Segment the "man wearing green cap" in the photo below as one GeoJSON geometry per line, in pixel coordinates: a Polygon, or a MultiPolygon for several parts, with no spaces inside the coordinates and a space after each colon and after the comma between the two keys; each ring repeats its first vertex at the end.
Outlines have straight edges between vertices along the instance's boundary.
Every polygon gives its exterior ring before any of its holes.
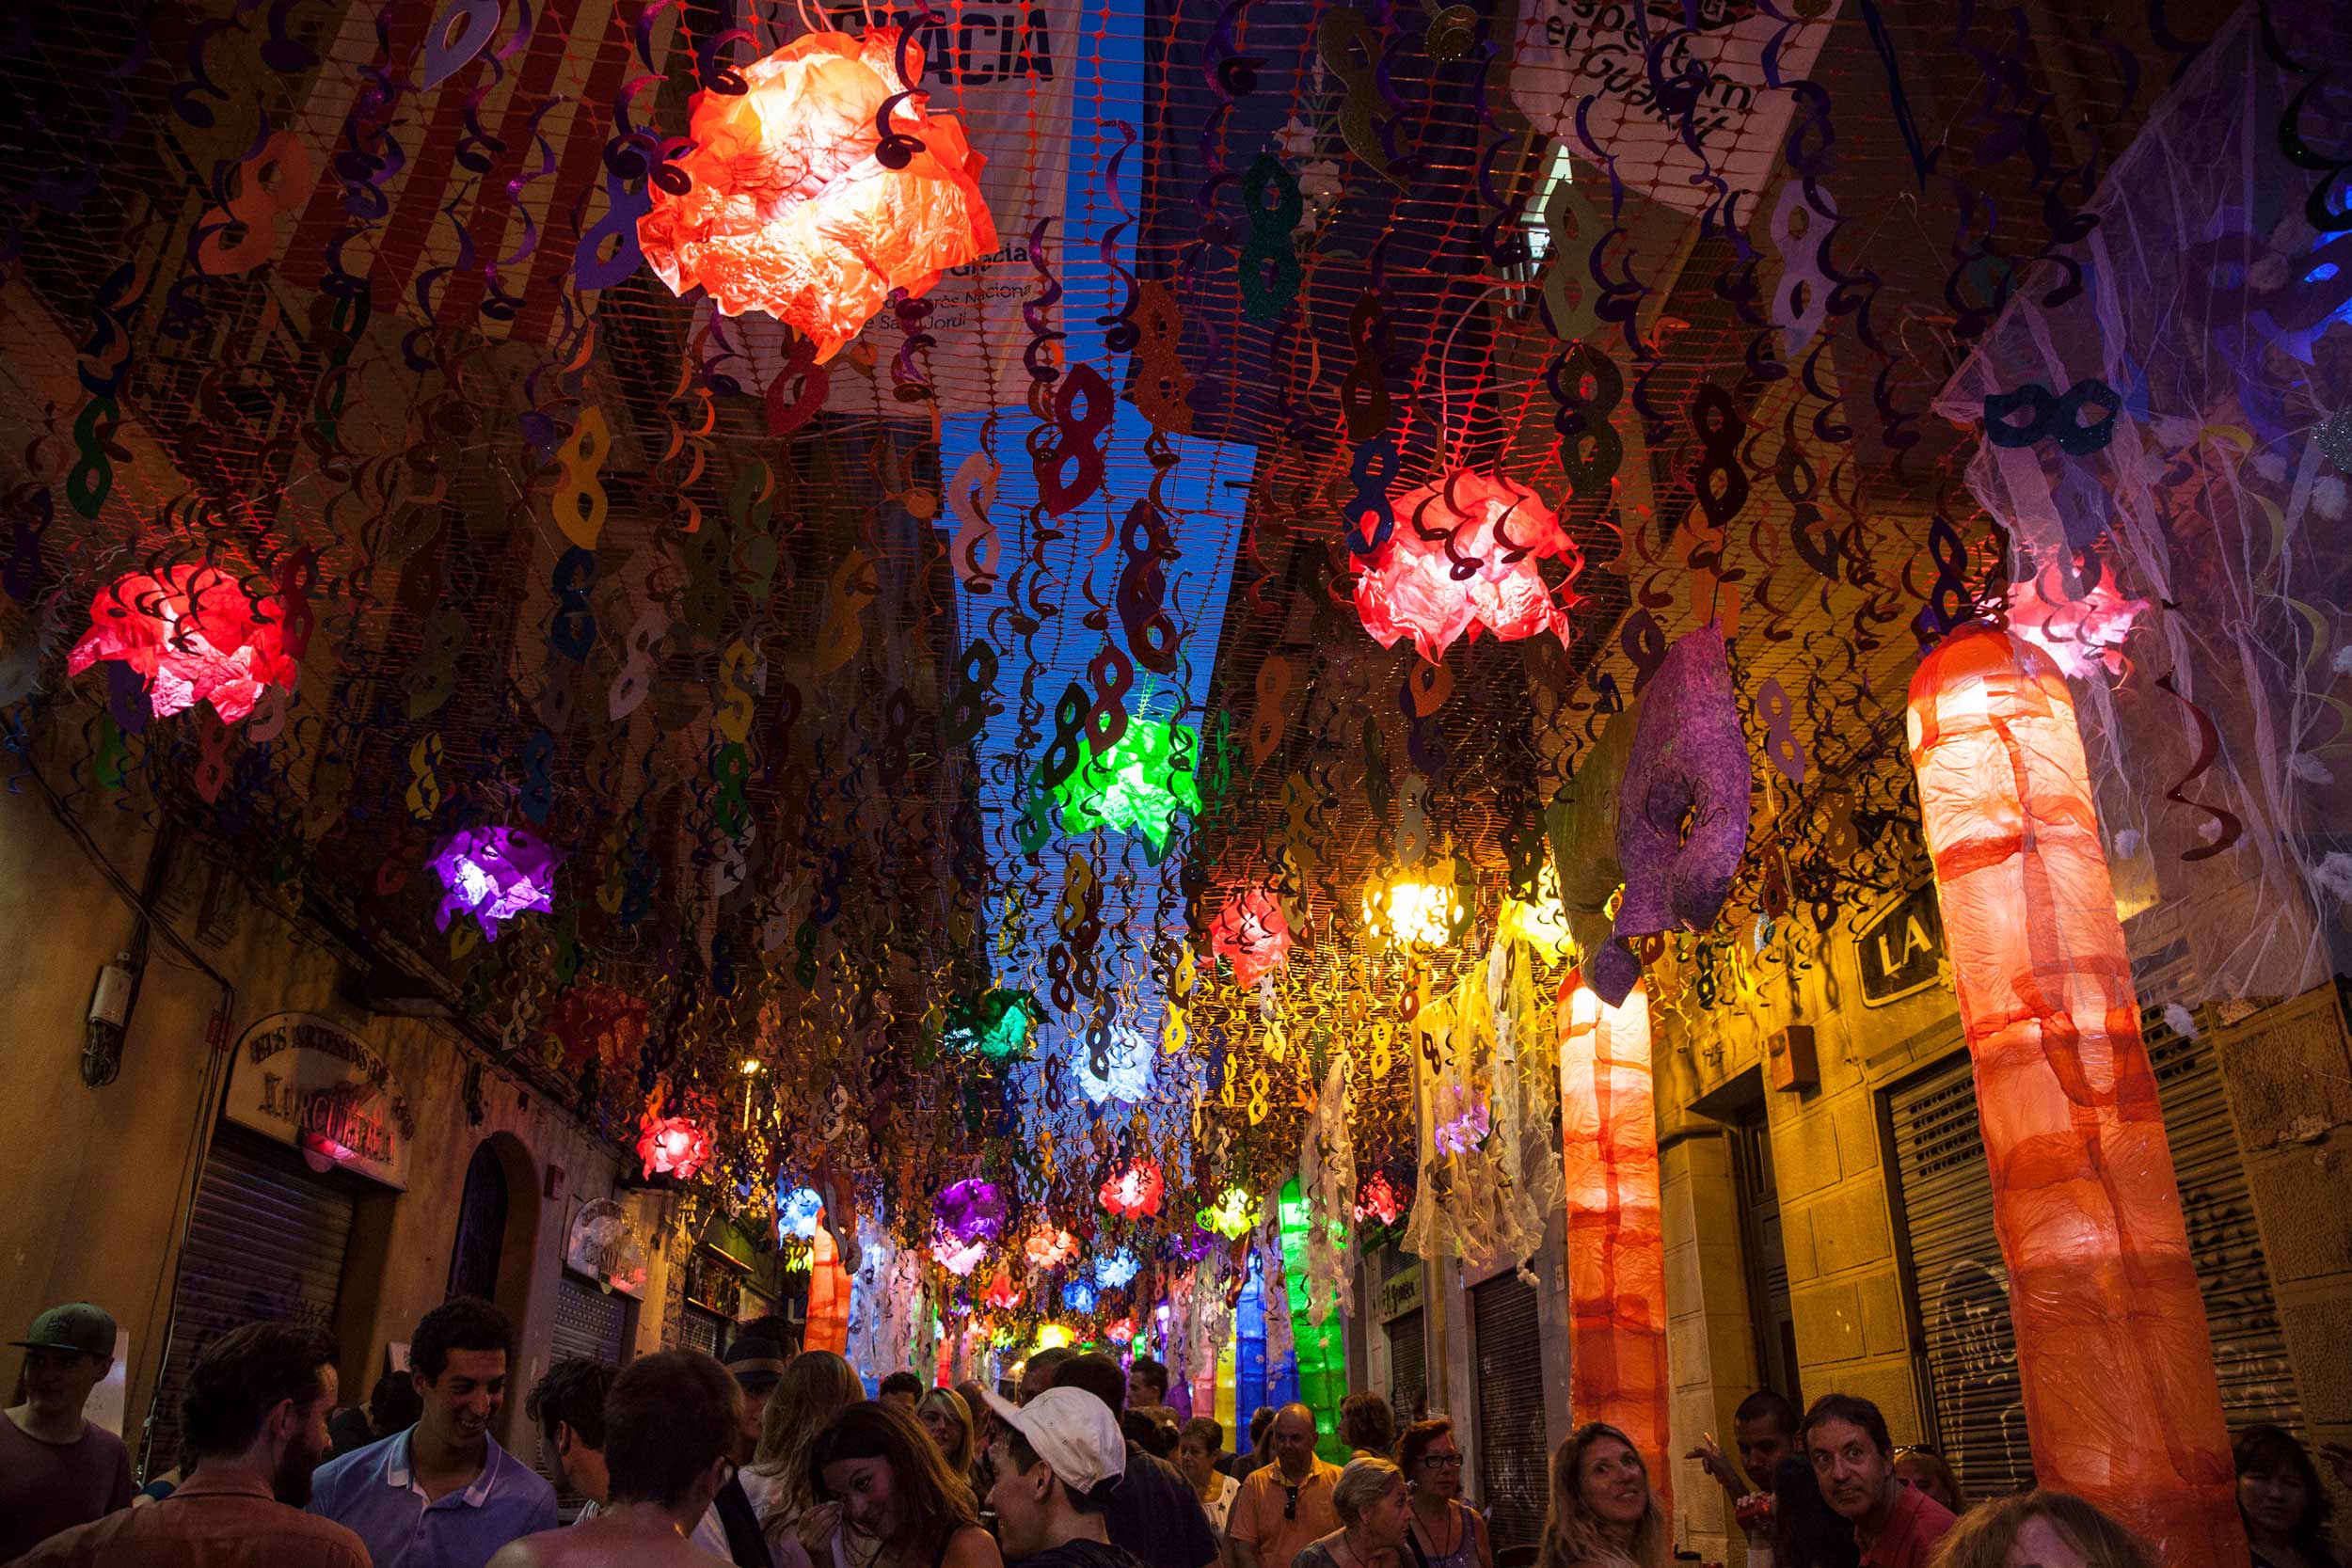
{"type": "Polygon", "coordinates": [[[84,1407],[92,1389],[107,1375],[115,1354],[116,1325],[105,1310],[88,1303],[69,1303],[42,1311],[24,1338],[11,1342],[24,1350],[25,1402],[0,1414],[0,1562],[9,1561],[57,1533],[128,1506],[132,1493],[129,1457],[121,1438],[84,1420],[84,1407]]]}

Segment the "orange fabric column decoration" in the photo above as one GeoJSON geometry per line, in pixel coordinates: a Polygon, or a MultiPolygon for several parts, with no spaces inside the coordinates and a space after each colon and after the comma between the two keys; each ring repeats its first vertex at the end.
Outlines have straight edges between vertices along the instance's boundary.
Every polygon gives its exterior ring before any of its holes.
{"type": "Polygon", "coordinates": [[[820,1223],[811,1240],[811,1267],[803,1343],[803,1348],[846,1354],[850,1287],[849,1276],[841,1265],[837,1246],[830,1230],[820,1223]]]}
{"type": "Polygon", "coordinates": [[[1604,1421],[1622,1429],[1641,1452],[1665,1510],[1672,1516],[1667,1320],[1649,1016],[1645,990],[1637,985],[1621,1006],[1610,1007],[1572,972],[1559,992],[1557,1005],[1565,1196],[1565,1231],[1571,1321],[1570,1401],[1574,1422],[1604,1421]]]}
{"type": "Polygon", "coordinates": [[[2070,692],[2057,665],[2037,647],[1988,626],[1957,630],[1922,661],[1909,690],[1909,738],[1975,1081],[2010,1291],[2026,1415],[2038,1482],[2084,1496],[2151,1540],[2170,1568],[2202,1568],[2247,1560],[2205,1313],[2188,1247],[2172,1165],[2070,692]]]}

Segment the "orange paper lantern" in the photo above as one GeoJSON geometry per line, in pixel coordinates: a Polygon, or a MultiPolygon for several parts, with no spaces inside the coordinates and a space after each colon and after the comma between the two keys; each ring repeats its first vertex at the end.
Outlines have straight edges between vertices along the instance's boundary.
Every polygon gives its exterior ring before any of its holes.
{"type": "MultiPolygon", "coordinates": [[[[743,71],[744,93],[696,92],[690,103],[690,150],[675,164],[691,182],[682,196],[653,186],[651,210],[639,223],[640,246],[656,274],[678,294],[702,286],[725,316],[761,309],[810,339],[819,363],[831,358],[882,309],[894,288],[922,295],[947,271],[995,251],[998,236],[975,178],[982,163],[954,118],[930,116],[898,74],[899,30],[875,27],[859,39],[832,31],[808,34],[743,71]],[[891,141],[877,126],[887,103],[891,141]]],[[[919,80],[923,51],[910,41],[904,50],[907,68],[919,80]]]]}
{"type": "Polygon", "coordinates": [[[1636,1445],[1669,1516],[1672,1511],[1667,1320],[1649,1015],[1645,991],[1637,986],[1620,1006],[1610,1007],[1572,972],[1558,999],[1567,1273],[1571,1293],[1570,1401],[1574,1422],[1604,1421],[1619,1428],[1636,1445]]]}
{"type": "Polygon", "coordinates": [[[2147,1538],[2174,1568],[2247,1560],[2206,1318],[2194,1267],[2071,696],[2057,664],[2029,642],[1986,626],[1959,629],[1922,660],[1909,690],[1909,738],[1974,1076],[2015,1330],[2024,1402],[2038,1482],[2084,1496],[2147,1538]]]}

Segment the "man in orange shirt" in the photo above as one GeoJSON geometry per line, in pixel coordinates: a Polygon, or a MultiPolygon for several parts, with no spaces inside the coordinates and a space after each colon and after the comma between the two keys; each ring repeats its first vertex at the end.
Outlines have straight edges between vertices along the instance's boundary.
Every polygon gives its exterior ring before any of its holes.
{"type": "Polygon", "coordinates": [[[337,1396],[336,1346],[323,1333],[289,1323],[268,1323],[242,1326],[217,1339],[197,1361],[182,1403],[183,1452],[194,1467],[174,1493],[146,1507],[118,1512],[53,1537],[16,1562],[15,1568],[371,1568],[369,1556],[359,1538],[345,1527],[303,1513],[314,1470],[329,1448],[327,1419],[337,1396]]]}
{"type": "Polygon", "coordinates": [[[1291,1568],[1293,1560],[1305,1545],[1341,1528],[1332,1495],[1342,1471],[1315,1454],[1316,1432],[1312,1411],[1303,1403],[1292,1403],[1278,1412],[1269,1433],[1273,1461],[1249,1474],[1228,1513],[1227,1532],[1236,1568],[1291,1568]]]}

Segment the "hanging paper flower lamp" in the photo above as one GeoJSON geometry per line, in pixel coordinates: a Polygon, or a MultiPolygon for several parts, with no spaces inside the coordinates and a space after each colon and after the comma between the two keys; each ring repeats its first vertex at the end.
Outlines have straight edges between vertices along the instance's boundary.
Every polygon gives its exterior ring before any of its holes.
{"type": "Polygon", "coordinates": [[[1121,1289],[1132,1282],[1139,1271],[1140,1264],[1132,1251],[1120,1249],[1098,1259],[1095,1270],[1096,1283],[1104,1289],[1121,1289]]]}
{"type": "Polygon", "coordinates": [[[1057,1229],[1050,1226],[1041,1226],[1030,1233],[1024,1246],[1025,1259],[1033,1269],[1049,1269],[1057,1267],[1076,1257],[1077,1242],[1069,1231],[1057,1229]]]}
{"type": "Polygon", "coordinates": [[[1393,1226],[1404,1212],[1404,1200],[1384,1173],[1375,1172],[1360,1187],[1355,1205],[1355,1216],[1360,1222],[1375,1222],[1386,1226],[1393,1226]]]}
{"type": "Polygon", "coordinates": [[[561,853],[522,830],[497,827],[458,829],[436,850],[431,863],[448,893],[436,913],[437,927],[446,931],[454,914],[471,914],[487,939],[496,942],[501,922],[526,910],[550,911],[554,876],[561,853]]]}
{"type": "MultiPolygon", "coordinates": [[[[919,297],[945,273],[996,250],[999,239],[976,181],[981,163],[955,118],[930,116],[898,73],[899,30],[872,27],[860,39],[834,32],[809,33],[740,72],[748,89],[735,95],[701,90],[690,100],[689,150],[672,165],[691,182],[682,196],[653,184],[650,212],[639,221],[639,243],[654,272],[677,294],[704,287],[724,316],[762,309],[812,341],[818,363],[829,360],[881,310],[894,288],[919,297]],[[887,102],[889,139],[876,127],[887,102]]],[[[907,69],[919,79],[923,51],[910,41],[905,48],[907,69]]]]}
{"type": "Polygon", "coordinates": [[[1486,1101],[1458,1085],[1437,1090],[1437,1098],[1441,1103],[1451,1095],[1453,1114],[1438,1123],[1432,1134],[1433,1140],[1438,1148],[1455,1154],[1467,1153],[1482,1146],[1491,1132],[1491,1114],[1486,1101]]]}
{"type": "Polygon", "coordinates": [[[1152,1075],[1155,1058],[1152,1041],[1129,1024],[1112,1025],[1101,1063],[1103,1069],[1098,1074],[1094,1056],[1082,1038],[1071,1057],[1075,1079],[1089,1101],[1098,1105],[1114,1099],[1128,1103],[1139,1103],[1150,1098],[1152,1075]]]}
{"type": "Polygon", "coordinates": [[[823,1198],[812,1188],[801,1187],[779,1195],[776,1227],[780,1241],[811,1242],[819,1226],[824,1208],[823,1198]]]}
{"type": "Polygon", "coordinates": [[[1531,899],[1505,897],[1502,907],[1501,924],[1503,934],[1522,941],[1554,962],[1566,956],[1574,943],[1561,896],[1557,872],[1548,859],[1539,868],[1531,899]]]}
{"type": "Polygon", "coordinates": [[[1255,985],[1260,976],[1286,963],[1294,940],[1278,898],[1264,885],[1251,885],[1234,894],[1225,903],[1211,927],[1211,948],[1231,963],[1236,984],[1244,988],[1255,985]]]}
{"type": "Polygon", "coordinates": [[[1072,1281],[1064,1286],[1062,1292],[1062,1303],[1065,1309],[1082,1314],[1092,1314],[1098,1306],[1098,1292],[1095,1286],[1086,1281],[1072,1281]]]}
{"type": "Polygon", "coordinates": [[[1197,1217],[1200,1227],[1231,1239],[1237,1239],[1248,1233],[1256,1224],[1257,1202],[1243,1189],[1237,1186],[1228,1188],[1215,1206],[1201,1210],[1197,1217]]]}
{"type": "Polygon", "coordinates": [[[1106,1326],[1104,1334],[1114,1343],[1123,1345],[1131,1343],[1136,1337],[1136,1325],[1133,1318],[1123,1318],[1106,1326]]]}
{"type": "Polygon", "coordinates": [[[637,1149],[642,1165],[648,1176],[673,1176],[684,1180],[691,1178],[707,1163],[713,1151],[709,1137],[690,1118],[682,1116],[662,1117],[648,1112],[642,1121],[637,1149]]]}
{"type": "Polygon", "coordinates": [[[1082,761],[1055,790],[1064,831],[1075,836],[1102,828],[1145,835],[1156,854],[1165,850],[1175,813],[1197,817],[1202,804],[1194,769],[1199,753],[1199,739],[1191,729],[1169,721],[1132,718],[1111,751],[1097,757],[1089,748],[1082,761]]]}
{"type": "Polygon", "coordinates": [[[1393,945],[1438,946],[1447,942],[1464,914],[1454,884],[1449,881],[1428,881],[1408,878],[1372,887],[1364,895],[1362,912],[1365,926],[1393,945]]]}
{"type": "Polygon", "coordinates": [[[984,1304],[1000,1310],[1010,1310],[1018,1307],[1023,1299],[1023,1292],[1011,1283],[1008,1274],[1000,1269],[993,1277],[983,1298],[984,1304]]]}
{"type": "Polygon", "coordinates": [[[1156,1161],[1137,1158],[1104,1180],[1098,1194],[1104,1208],[1115,1216],[1131,1219],[1157,1214],[1164,1189],[1164,1177],[1156,1161]]]}
{"type": "Polygon", "coordinates": [[[950,1006],[942,1036],[942,1046],[952,1053],[977,1053],[999,1062],[1025,1055],[1030,1036],[1044,1015],[1042,1007],[1027,990],[995,988],[972,1000],[960,999],[950,1006]]]}
{"type": "Polygon", "coordinates": [[[976,1177],[951,1184],[934,1198],[934,1212],[944,1230],[959,1243],[989,1243],[1001,1235],[1008,1217],[1008,1207],[995,1182],[976,1177]]]}
{"type": "Polygon", "coordinates": [[[985,1241],[964,1242],[956,1237],[946,1226],[943,1225],[935,1229],[931,1250],[934,1259],[950,1274],[958,1277],[969,1277],[987,1255],[989,1245],[985,1241]]]}
{"type": "Polygon", "coordinates": [[[1548,630],[1566,641],[1573,595],[1556,594],[1538,573],[1538,562],[1549,556],[1581,560],[1574,544],[1535,493],[1507,479],[1457,470],[1441,484],[1422,486],[1394,500],[1396,525],[1389,539],[1363,561],[1354,596],[1364,628],[1385,648],[1410,635],[1424,660],[1436,665],[1454,641],[1486,628],[1503,641],[1521,640],[1548,630]]]}
{"type": "Polygon", "coordinates": [[[233,575],[201,563],[168,566],[160,575],[128,574],[99,594],[91,606],[92,626],[69,655],[68,674],[78,675],[102,659],[121,662],[140,674],[155,717],[167,717],[209,701],[222,723],[234,724],[247,719],[268,685],[294,691],[300,668],[286,647],[280,601],[274,596],[249,597],[233,575]]]}

